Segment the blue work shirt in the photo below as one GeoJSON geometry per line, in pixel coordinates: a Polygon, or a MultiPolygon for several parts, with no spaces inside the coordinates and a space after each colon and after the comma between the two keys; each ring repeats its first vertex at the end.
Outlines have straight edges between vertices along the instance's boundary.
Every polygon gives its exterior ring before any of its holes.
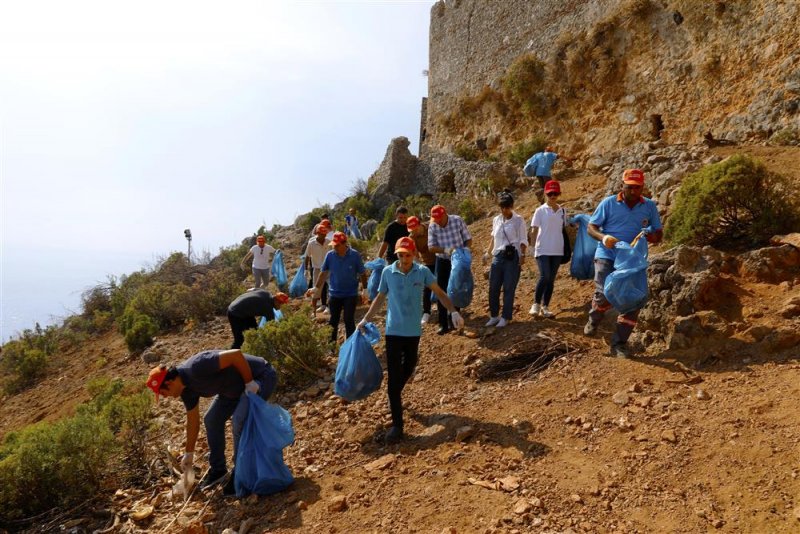
{"type": "MultiPolygon", "coordinates": [[[[622,193],[609,196],[602,200],[591,217],[588,223],[598,226],[603,234],[610,235],[622,241],[629,243],[641,232],[644,227],[650,226],[654,231],[662,228],[661,222],[655,202],[648,198],[640,197],[640,201],[631,209],[625,202],[622,193]]],[[[607,259],[613,261],[617,252],[613,249],[609,249],[599,242],[595,254],[595,259],[607,259]]]]}
{"type": "Polygon", "coordinates": [[[359,275],[365,271],[360,254],[351,248],[348,248],[345,254],[341,256],[334,250],[329,251],[325,257],[321,269],[322,272],[330,272],[328,283],[329,285],[329,296],[340,298],[358,296],[358,289],[359,275]]]}
{"type": "MultiPolygon", "coordinates": [[[[200,397],[212,397],[218,395],[232,399],[238,399],[244,391],[244,381],[236,368],[232,366],[220,370],[220,350],[209,350],[195,354],[176,367],[178,373],[185,387],[180,396],[188,412],[197,406],[200,397]]],[[[270,374],[276,374],[268,362],[261,357],[243,354],[251,370],[254,379],[264,380],[270,374]]]]}
{"type": "Polygon", "coordinates": [[[534,156],[536,164],[535,176],[551,177],[551,169],[554,163],[558,158],[558,154],[551,152],[541,152],[534,156]]]}
{"type": "Polygon", "coordinates": [[[437,280],[428,268],[415,262],[409,272],[405,273],[400,269],[398,260],[383,270],[378,291],[388,298],[386,325],[385,331],[386,335],[410,337],[421,337],[422,329],[421,324],[423,291],[425,287],[429,287],[437,280]]]}

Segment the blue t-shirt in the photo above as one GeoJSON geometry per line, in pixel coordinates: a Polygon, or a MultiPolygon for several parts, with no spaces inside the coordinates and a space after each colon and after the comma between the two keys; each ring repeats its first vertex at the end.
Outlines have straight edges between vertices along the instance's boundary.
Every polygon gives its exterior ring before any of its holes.
{"type": "MultiPolygon", "coordinates": [[[[654,231],[662,228],[661,222],[655,202],[648,198],[643,197],[632,209],[625,203],[621,193],[617,195],[612,195],[602,200],[591,217],[588,223],[597,225],[604,234],[610,235],[622,241],[629,243],[639,234],[644,227],[650,226],[654,231]]],[[[615,260],[616,251],[607,248],[599,241],[595,254],[595,259],[602,259],[615,260]]]]}
{"type": "Polygon", "coordinates": [[[328,283],[329,285],[329,295],[338,298],[352,297],[358,295],[358,287],[359,275],[365,271],[360,254],[351,248],[348,248],[345,255],[341,256],[334,250],[329,251],[325,257],[321,269],[322,272],[330,272],[328,283]]]}
{"type": "Polygon", "coordinates": [[[541,152],[534,156],[536,164],[535,176],[551,177],[551,169],[554,163],[558,158],[558,154],[551,152],[541,152]]]}
{"type": "MultiPolygon", "coordinates": [[[[244,390],[244,381],[236,368],[232,366],[220,370],[220,350],[209,350],[195,354],[177,367],[177,371],[185,387],[180,396],[188,412],[197,406],[200,397],[212,397],[217,395],[234,399],[240,397],[244,390]]],[[[270,364],[262,358],[246,354],[245,358],[250,367],[254,379],[262,379],[270,372],[274,373],[270,364]]]]}
{"type": "Polygon", "coordinates": [[[414,263],[412,269],[407,273],[403,273],[400,269],[398,260],[383,270],[378,291],[384,295],[388,295],[386,326],[385,331],[387,335],[411,337],[421,337],[422,330],[421,325],[423,289],[432,285],[437,280],[427,267],[414,263]]]}

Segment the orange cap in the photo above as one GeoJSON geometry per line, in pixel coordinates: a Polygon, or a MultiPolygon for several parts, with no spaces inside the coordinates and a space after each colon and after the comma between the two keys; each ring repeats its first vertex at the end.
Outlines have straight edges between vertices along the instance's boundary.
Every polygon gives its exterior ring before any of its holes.
{"type": "Polygon", "coordinates": [[[332,228],[332,225],[329,219],[323,219],[318,223],[319,227],[324,227],[329,229],[332,228]]]}
{"type": "Polygon", "coordinates": [[[410,216],[412,217],[408,217],[406,221],[406,225],[409,230],[412,230],[418,227],[421,223],[418,217],[414,216],[410,216]]]}
{"type": "Polygon", "coordinates": [[[279,292],[274,295],[274,297],[279,303],[284,304],[288,302],[289,300],[289,296],[282,292],[279,292]]]}
{"type": "Polygon", "coordinates": [[[146,383],[147,387],[151,389],[155,394],[156,402],[159,398],[160,389],[167,374],[167,366],[155,366],[150,372],[146,383]]]}
{"type": "Polygon", "coordinates": [[[395,247],[395,253],[402,252],[413,254],[416,252],[416,248],[414,240],[410,237],[402,237],[397,240],[395,247]]]}
{"type": "Polygon", "coordinates": [[[446,209],[441,205],[436,205],[432,206],[430,214],[433,219],[440,219],[444,217],[446,213],[446,209]]]}
{"type": "Polygon", "coordinates": [[[335,245],[347,243],[347,235],[342,232],[338,231],[334,233],[334,234],[331,241],[331,246],[335,245]]]}
{"type": "Polygon", "coordinates": [[[635,185],[644,186],[644,173],[639,169],[626,169],[623,174],[623,184],[635,185]]]}
{"type": "Polygon", "coordinates": [[[330,232],[331,228],[327,226],[323,226],[322,224],[318,224],[317,226],[316,233],[319,235],[326,235],[330,232]]]}

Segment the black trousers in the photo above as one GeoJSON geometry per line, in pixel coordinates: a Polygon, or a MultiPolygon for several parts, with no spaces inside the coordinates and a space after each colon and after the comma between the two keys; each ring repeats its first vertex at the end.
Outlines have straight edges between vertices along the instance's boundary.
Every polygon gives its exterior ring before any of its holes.
{"type": "MultiPolygon", "coordinates": [[[[321,299],[321,303],[323,306],[327,306],[328,298],[328,285],[327,280],[323,286],[322,290],[321,299]]],[[[315,287],[316,279],[320,271],[312,267],[309,272],[310,272],[310,278],[309,287],[315,287]]]]}
{"type": "Polygon", "coordinates": [[[258,325],[255,317],[241,317],[228,312],[227,315],[233,335],[234,339],[230,349],[240,349],[244,341],[244,331],[257,328],[258,325]]]}
{"type": "MultiPolygon", "coordinates": [[[[430,314],[432,306],[431,300],[432,292],[430,288],[426,286],[423,292],[423,312],[430,314]]],[[[428,264],[424,265],[433,273],[437,272],[436,271],[436,263],[432,264],[428,264]]],[[[444,289],[446,290],[446,286],[444,289]]]]}
{"type": "Polygon", "coordinates": [[[413,337],[386,335],[385,340],[388,379],[388,396],[393,426],[403,429],[403,412],[401,396],[402,391],[408,380],[413,374],[418,361],[418,351],[420,336],[413,337]]]}
{"type": "Polygon", "coordinates": [[[328,304],[330,315],[329,325],[332,327],[331,340],[335,342],[337,338],[339,322],[342,311],[344,314],[344,318],[346,337],[349,338],[355,330],[355,311],[359,296],[345,297],[340,297],[328,296],[328,304]]]}
{"type": "MultiPolygon", "coordinates": [[[[446,293],[451,271],[452,265],[450,260],[439,257],[436,257],[436,272],[435,272],[437,283],[446,293]]],[[[443,304],[443,303],[437,300],[438,318],[439,326],[449,329],[450,325],[447,308],[443,304]]],[[[460,311],[459,307],[454,309],[460,311]]]]}

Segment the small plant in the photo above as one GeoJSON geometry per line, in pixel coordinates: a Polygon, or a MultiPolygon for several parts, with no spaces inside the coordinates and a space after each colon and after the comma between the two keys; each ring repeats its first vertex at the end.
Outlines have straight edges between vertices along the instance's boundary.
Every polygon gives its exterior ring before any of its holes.
{"type": "Polygon", "coordinates": [[[800,129],[786,128],[777,132],[770,137],[770,144],[781,146],[800,146],[800,129]]]}
{"type": "Polygon", "coordinates": [[[461,144],[455,147],[455,154],[459,157],[467,161],[477,161],[481,159],[483,155],[483,153],[475,147],[470,146],[461,144]]]}
{"type": "Polygon", "coordinates": [[[482,211],[474,200],[470,198],[466,198],[461,201],[458,208],[458,212],[467,224],[470,224],[479,218],[483,215],[482,211]]]}
{"type": "Polygon", "coordinates": [[[311,308],[303,305],[300,309],[293,311],[286,310],[281,321],[270,321],[263,327],[245,332],[244,352],[264,358],[274,365],[282,382],[288,385],[304,385],[311,379],[319,377],[319,369],[324,365],[326,356],[335,346],[330,341],[330,326],[320,328],[316,326],[311,318],[311,308]]]}
{"type": "Polygon", "coordinates": [[[8,342],[3,346],[2,365],[3,371],[9,375],[4,385],[4,390],[10,394],[17,393],[32,385],[46,374],[48,359],[47,353],[39,349],[25,346],[25,344],[17,340],[8,342]]]}
{"type": "Polygon", "coordinates": [[[547,140],[543,137],[537,136],[526,141],[515,144],[506,152],[505,156],[508,161],[513,164],[522,167],[533,154],[544,151],[548,144],[547,140]]]}
{"type": "Polygon", "coordinates": [[[137,312],[133,310],[129,310],[122,318],[120,322],[120,329],[123,334],[127,346],[131,351],[136,352],[140,351],[153,344],[153,337],[158,333],[159,329],[157,322],[148,316],[137,312]]]}
{"type": "Polygon", "coordinates": [[[673,211],[667,222],[666,239],[676,244],[712,245],[719,248],[741,250],[766,244],[773,235],[793,231],[800,223],[800,193],[791,181],[780,175],[769,172],[761,162],[744,155],[735,155],[721,162],[707,166],[685,178],[678,192],[673,211]]]}
{"type": "Polygon", "coordinates": [[[526,111],[538,111],[538,95],[543,92],[542,89],[546,74],[545,64],[532,54],[527,54],[517,58],[509,67],[502,80],[503,87],[511,95],[512,99],[526,111]]]}

